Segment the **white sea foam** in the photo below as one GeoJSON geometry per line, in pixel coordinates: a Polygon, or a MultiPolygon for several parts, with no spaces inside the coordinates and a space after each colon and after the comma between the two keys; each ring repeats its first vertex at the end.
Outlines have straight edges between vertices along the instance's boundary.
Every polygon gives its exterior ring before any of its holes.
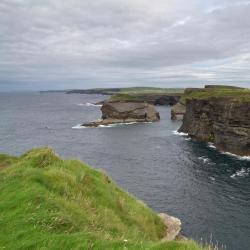
{"type": "Polygon", "coordinates": [[[118,123],[106,125],[100,125],[96,127],[99,128],[106,128],[115,127],[127,125],[131,125],[139,123],[152,123],[150,122],[126,122],[128,123],[125,122],[123,123],[118,123]]]}
{"type": "MultiPolygon", "coordinates": [[[[88,126],[84,126],[80,124],[76,125],[77,126],[72,127],[72,129],[76,129],[91,128],[109,128],[121,126],[128,125],[130,125],[144,123],[153,123],[151,122],[125,122],[123,123],[117,123],[105,125],[99,125],[95,127],[88,126]]],[[[101,119],[97,120],[98,121],[101,119]]]]}
{"type": "Polygon", "coordinates": [[[250,169],[242,168],[240,168],[242,169],[237,171],[229,177],[232,177],[230,178],[240,177],[244,177],[249,176],[250,170],[250,169]]]}
{"type": "Polygon", "coordinates": [[[72,129],[82,129],[87,127],[80,125],[82,124],[78,124],[78,125],[72,127],[72,129]]]}
{"type": "Polygon", "coordinates": [[[228,152],[221,151],[222,154],[228,155],[236,158],[240,160],[245,160],[250,161],[250,156],[241,156],[228,152]]]}
{"type": "Polygon", "coordinates": [[[103,105],[99,104],[87,103],[89,102],[85,103],[76,104],[79,106],[94,107],[100,107],[103,105]]]}
{"type": "Polygon", "coordinates": [[[209,163],[210,161],[210,159],[204,156],[200,157],[197,158],[205,163],[209,163]]]}
{"type": "MultiPolygon", "coordinates": [[[[234,154],[229,152],[219,151],[221,154],[227,155],[231,156],[240,160],[246,160],[250,161],[250,156],[242,156],[234,154]]],[[[212,143],[208,143],[208,147],[214,149],[218,150],[214,144],[212,143]]]]}
{"type": "Polygon", "coordinates": [[[208,144],[208,148],[209,147],[213,149],[216,149],[215,145],[213,143],[209,142],[208,144]]]}
{"type": "Polygon", "coordinates": [[[179,132],[176,130],[171,132],[173,133],[173,134],[181,136],[188,136],[188,133],[179,132]]]}

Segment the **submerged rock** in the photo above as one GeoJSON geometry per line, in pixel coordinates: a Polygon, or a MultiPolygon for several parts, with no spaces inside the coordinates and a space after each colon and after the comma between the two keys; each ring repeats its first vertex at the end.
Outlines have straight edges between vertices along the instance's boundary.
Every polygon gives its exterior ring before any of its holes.
{"type": "Polygon", "coordinates": [[[118,124],[123,123],[146,122],[155,122],[160,120],[160,116],[153,105],[143,102],[104,102],[101,108],[102,114],[102,118],[103,119],[92,122],[83,124],[82,126],[89,127],[96,127],[102,125],[118,124]]]}

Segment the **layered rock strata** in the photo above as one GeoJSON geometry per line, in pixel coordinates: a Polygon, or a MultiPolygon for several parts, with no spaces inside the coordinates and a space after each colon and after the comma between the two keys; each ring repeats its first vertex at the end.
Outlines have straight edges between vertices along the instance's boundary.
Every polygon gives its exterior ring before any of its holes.
{"type": "Polygon", "coordinates": [[[92,122],[83,124],[82,126],[89,127],[96,127],[102,125],[106,125],[123,123],[146,122],[155,122],[160,120],[160,116],[153,105],[143,102],[104,102],[102,108],[101,106],[102,115],[102,119],[97,121],[92,122]]]}
{"type": "Polygon", "coordinates": [[[229,98],[222,98],[210,97],[212,98],[202,99],[194,98],[186,101],[186,113],[183,120],[183,124],[179,130],[179,132],[188,133],[192,138],[200,140],[214,143],[216,147],[221,150],[240,155],[250,155],[250,102],[243,102],[229,98]]]}

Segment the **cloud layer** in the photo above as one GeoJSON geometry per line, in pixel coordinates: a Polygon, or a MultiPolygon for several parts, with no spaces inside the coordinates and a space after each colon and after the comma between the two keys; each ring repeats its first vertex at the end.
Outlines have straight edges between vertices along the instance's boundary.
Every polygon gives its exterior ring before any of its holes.
{"type": "Polygon", "coordinates": [[[82,1],[78,0],[67,1],[55,0],[0,0],[0,90],[17,89],[44,89],[79,88],[144,85],[168,87],[179,86],[198,86],[204,83],[223,83],[238,84],[250,88],[250,3],[246,1],[229,0],[219,1],[185,0],[100,0],[94,1],[86,0],[82,1]]]}

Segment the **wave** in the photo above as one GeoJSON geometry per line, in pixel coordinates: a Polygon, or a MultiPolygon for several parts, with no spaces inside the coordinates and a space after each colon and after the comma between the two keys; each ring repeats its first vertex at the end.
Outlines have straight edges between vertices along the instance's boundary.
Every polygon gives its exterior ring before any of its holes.
{"type": "Polygon", "coordinates": [[[78,124],[78,125],[72,127],[72,129],[82,129],[87,127],[80,125],[82,124],[78,124]]]}
{"type": "Polygon", "coordinates": [[[197,158],[205,163],[209,163],[210,161],[210,159],[204,156],[200,157],[197,158]]]}
{"type": "Polygon", "coordinates": [[[249,176],[250,170],[250,169],[242,168],[242,169],[235,172],[235,173],[230,176],[232,178],[234,178],[238,176],[239,177],[245,177],[249,176]]]}
{"type": "Polygon", "coordinates": [[[173,133],[173,134],[181,136],[188,136],[188,133],[179,132],[176,130],[171,132],[173,133]]]}
{"type": "Polygon", "coordinates": [[[223,151],[219,151],[216,146],[212,143],[208,143],[208,147],[214,149],[218,150],[220,153],[226,155],[231,156],[240,160],[246,160],[250,161],[250,156],[242,156],[238,155],[228,152],[223,151]]]}
{"type": "Polygon", "coordinates": [[[77,125],[72,127],[72,129],[76,129],[91,128],[109,128],[121,126],[128,125],[138,124],[145,123],[153,123],[151,122],[126,122],[122,123],[117,123],[105,125],[99,125],[95,127],[85,126],[84,126],[80,124],[77,125]]]}
{"type": "Polygon", "coordinates": [[[106,125],[100,125],[96,127],[101,128],[107,128],[105,127],[109,128],[112,127],[116,127],[126,125],[140,124],[144,123],[143,124],[147,123],[145,124],[151,123],[153,122],[125,122],[123,123],[118,123],[106,125]]]}
{"type": "Polygon", "coordinates": [[[216,147],[213,143],[209,142],[208,145],[209,148],[216,149],[216,147]]]}
{"type": "Polygon", "coordinates": [[[221,151],[222,154],[228,155],[236,158],[240,160],[245,160],[250,161],[250,156],[242,156],[238,155],[228,152],[221,151]]]}
{"type": "Polygon", "coordinates": [[[89,102],[85,103],[76,104],[79,106],[94,107],[100,107],[103,105],[99,104],[87,103],[89,102]]]}

